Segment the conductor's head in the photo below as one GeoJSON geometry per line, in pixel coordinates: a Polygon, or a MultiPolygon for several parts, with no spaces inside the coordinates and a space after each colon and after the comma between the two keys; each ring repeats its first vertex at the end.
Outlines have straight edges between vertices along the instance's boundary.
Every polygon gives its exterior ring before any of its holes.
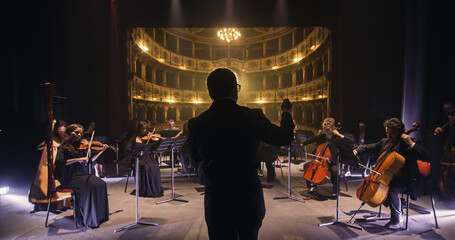
{"type": "Polygon", "coordinates": [[[218,68],[213,71],[208,75],[207,80],[207,86],[209,93],[210,97],[214,100],[222,98],[230,98],[237,102],[238,96],[238,91],[240,90],[240,86],[237,82],[237,78],[235,74],[231,70],[224,68],[218,68]]]}

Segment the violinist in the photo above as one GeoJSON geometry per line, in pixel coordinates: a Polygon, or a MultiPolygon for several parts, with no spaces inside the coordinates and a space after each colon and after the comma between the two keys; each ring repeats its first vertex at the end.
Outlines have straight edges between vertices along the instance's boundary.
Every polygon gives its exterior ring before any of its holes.
{"type": "MultiPolygon", "coordinates": [[[[101,156],[97,158],[96,161],[92,160],[94,164],[93,163],[92,171],[94,168],[95,174],[96,176],[101,178],[104,177],[104,155],[99,155],[101,156]]],[[[87,143],[90,139],[92,134],[95,130],[95,122],[90,122],[87,128],[83,134],[83,139],[87,140],[87,143]]],[[[96,148],[93,148],[91,149],[97,151],[99,147],[100,146],[104,145],[99,142],[92,142],[92,146],[95,143],[96,148]]]]}
{"type": "Polygon", "coordinates": [[[423,177],[420,175],[417,163],[417,159],[424,161],[429,161],[430,155],[428,151],[420,144],[413,139],[408,135],[404,133],[405,125],[397,118],[391,118],[384,122],[384,126],[387,137],[382,139],[376,143],[361,145],[354,150],[354,154],[376,150],[381,154],[387,151],[395,151],[405,158],[405,162],[403,167],[397,174],[393,176],[389,187],[389,191],[386,199],[383,203],[383,206],[390,207],[391,217],[390,221],[385,226],[390,229],[397,229],[401,228],[403,224],[403,220],[401,208],[401,200],[399,196],[400,193],[409,192],[414,201],[423,195],[423,177]]]}
{"type": "Polygon", "coordinates": [[[130,152],[136,149],[143,148],[142,154],[139,159],[139,195],[143,197],[159,197],[163,196],[163,190],[161,184],[161,177],[159,165],[158,160],[156,156],[153,152],[157,146],[157,144],[161,138],[157,135],[152,135],[148,130],[150,125],[145,121],[140,121],[137,125],[136,132],[130,139],[125,149],[125,150],[130,152]]]}
{"type": "MultiPolygon", "coordinates": [[[[78,220],[81,225],[92,228],[97,228],[103,222],[109,219],[107,191],[106,183],[95,175],[87,174],[87,167],[85,166],[89,160],[87,151],[89,151],[88,147],[82,144],[82,136],[84,129],[80,124],[71,124],[66,131],[67,136],[63,143],[58,150],[57,156],[55,162],[56,168],[56,172],[55,176],[60,182],[63,187],[71,189],[75,192],[78,203],[74,210],[78,216],[78,220]]],[[[98,154],[92,157],[93,162],[108,148],[105,144],[98,154]]]]}
{"type": "MultiPolygon", "coordinates": [[[[346,137],[340,133],[335,126],[335,118],[324,118],[322,125],[322,131],[317,135],[301,143],[302,146],[312,143],[316,143],[316,145],[319,145],[327,143],[327,148],[330,152],[331,156],[329,160],[329,169],[331,173],[331,180],[333,185],[332,190],[332,196],[329,197],[329,199],[335,200],[337,196],[337,180],[338,168],[335,161],[337,156],[339,155],[339,151],[337,145],[332,141],[342,138],[346,137]]],[[[314,195],[317,187],[313,182],[306,180],[309,193],[314,195]]],[[[304,164],[305,171],[309,166],[310,162],[304,164]]],[[[317,154],[317,155],[322,154],[315,149],[313,152],[317,154]]]]}

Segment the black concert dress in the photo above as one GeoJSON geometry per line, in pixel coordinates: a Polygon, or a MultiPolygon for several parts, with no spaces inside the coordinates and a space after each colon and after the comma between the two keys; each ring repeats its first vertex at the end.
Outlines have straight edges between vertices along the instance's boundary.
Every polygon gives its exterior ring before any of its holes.
{"type": "Polygon", "coordinates": [[[94,228],[98,227],[103,222],[109,220],[109,215],[107,191],[107,187],[105,182],[96,176],[87,173],[88,169],[89,168],[78,162],[68,165],[66,165],[67,160],[86,156],[87,150],[77,150],[73,153],[70,153],[67,149],[60,147],[57,153],[57,156],[55,162],[56,167],[55,176],[61,183],[62,187],[71,189],[75,192],[76,200],[74,211],[76,211],[78,223],[84,226],[94,228]]]}
{"type": "Polygon", "coordinates": [[[157,158],[152,150],[155,144],[146,147],[147,144],[134,142],[133,149],[144,149],[142,156],[139,157],[139,196],[146,197],[158,197],[163,196],[163,190],[161,184],[161,177],[159,164],[157,158]]]}

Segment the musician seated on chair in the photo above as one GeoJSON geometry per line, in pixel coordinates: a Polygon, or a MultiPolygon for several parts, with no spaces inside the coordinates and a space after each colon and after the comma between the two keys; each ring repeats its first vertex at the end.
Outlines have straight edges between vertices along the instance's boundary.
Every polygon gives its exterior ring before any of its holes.
{"type": "MultiPolygon", "coordinates": [[[[143,120],[138,123],[136,130],[136,133],[130,139],[128,143],[125,147],[125,151],[132,152],[139,150],[143,150],[138,153],[139,161],[139,179],[136,180],[139,181],[139,196],[146,197],[159,197],[163,196],[163,189],[161,185],[161,176],[159,164],[155,151],[161,139],[157,138],[152,138],[149,131],[150,125],[147,121],[143,120]]],[[[130,193],[135,195],[135,192],[130,193]]]]}
{"type": "Polygon", "coordinates": [[[430,153],[420,144],[413,139],[408,135],[404,133],[405,125],[397,118],[391,118],[384,122],[384,126],[387,137],[382,139],[376,143],[361,145],[357,147],[354,151],[355,154],[374,150],[379,151],[379,155],[389,150],[397,152],[405,158],[405,162],[402,168],[391,180],[387,197],[383,204],[385,207],[390,207],[391,217],[390,221],[385,226],[390,229],[400,229],[403,225],[403,220],[401,208],[401,200],[399,196],[400,193],[409,192],[414,201],[423,195],[423,177],[420,175],[417,163],[417,159],[424,161],[429,161],[430,157],[430,153]]]}
{"type": "MultiPolygon", "coordinates": [[[[337,170],[338,168],[335,161],[337,156],[338,156],[339,152],[338,148],[334,142],[328,140],[334,140],[342,138],[345,138],[345,136],[339,133],[335,126],[335,118],[324,118],[322,125],[323,129],[321,133],[301,143],[302,146],[313,143],[316,143],[316,146],[326,143],[328,144],[324,151],[327,149],[330,150],[331,156],[329,163],[329,167],[331,174],[331,180],[333,185],[332,190],[332,194],[329,198],[333,200],[337,198],[337,170]]],[[[313,182],[306,180],[309,190],[310,194],[314,194],[317,187],[313,182]]],[[[304,169],[308,169],[307,168],[310,162],[304,164],[304,169]]],[[[316,147],[312,153],[319,154],[316,147]]],[[[322,155],[325,153],[321,153],[321,157],[322,155]]]]}
{"type": "MultiPolygon", "coordinates": [[[[179,152],[179,158],[182,168],[182,173],[185,174],[190,173],[188,172],[193,171],[189,169],[195,169],[194,164],[190,156],[188,143],[186,140],[185,142],[182,146],[178,152],[179,152]]],[[[186,121],[183,126],[183,128],[181,132],[174,137],[180,137],[187,136],[188,134],[188,121],[186,121]]]]}
{"type": "MultiPolygon", "coordinates": [[[[84,131],[83,127],[78,124],[71,124],[66,131],[68,136],[58,150],[55,162],[56,168],[55,176],[60,182],[63,188],[68,188],[73,190],[76,196],[77,203],[74,208],[79,222],[82,226],[93,228],[99,227],[99,224],[109,219],[109,213],[106,183],[95,175],[87,174],[85,165],[87,165],[89,159],[87,155],[88,148],[82,149],[81,146],[82,135],[84,131]]],[[[96,155],[90,160],[95,161],[106,148],[107,150],[107,145],[96,155]]]]}
{"type": "Polygon", "coordinates": [[[268,183],[275,182],[276,180],[275,168],[273,164],[277,159],[278,157],[278,153],[279,149],[264,142],[261,142],[258,149],[257,153],[258,163],[258,169],[262,171],[261,163],[264,162],[266,166],[267,172],[267,181],[268,183]]]}

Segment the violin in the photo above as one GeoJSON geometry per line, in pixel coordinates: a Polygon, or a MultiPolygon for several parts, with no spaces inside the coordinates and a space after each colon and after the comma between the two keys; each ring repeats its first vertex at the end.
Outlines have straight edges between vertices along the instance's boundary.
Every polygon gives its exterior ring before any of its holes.
{"type": "MultiPolygon", "coordinates": [[[[357,189],[357,194],[358,199],[367,204],[373,207],[375,207],[383,203],[386,198],[388,194],[389,188],[389,184],[393,176],[397,174],[401,169],[404,165],[405,161],[404,157],[398,153],[394,151],[389,150],[382,153],[377,160],[377,163],[374,169],[369,176],[364,179],[359,185],[357,189]]],[[[411,133],[418,130],[420,126],[418,123],[413,123],[413,128],[406,130],[404,133],[409,135],[411,133]]]]}
{"type": "Polygon", "coordinates": [[[160,134],[151,132],[147,132],[147,134],[142,137],[141,136],[141,140],[146,141],[150,140],[155,141],[160,141],[158,140],[163,139],[160,134]]]}
{"type": "MultiPolygon", "coordinates": [[[[99,151],[103,149],[104,145],[104,144],[98,141],[92,141],[92,143],[90,149],[92,150],[99,151]]],[[[90,144],[90,142],[85,139],[82,139],[80,146],[79,145],[78,149],[88,149],[90,144]]],[[[107,146],[109,147],[107,148],[117,152],[119,149],[115,147],[111,146],[107,146]]]]}

